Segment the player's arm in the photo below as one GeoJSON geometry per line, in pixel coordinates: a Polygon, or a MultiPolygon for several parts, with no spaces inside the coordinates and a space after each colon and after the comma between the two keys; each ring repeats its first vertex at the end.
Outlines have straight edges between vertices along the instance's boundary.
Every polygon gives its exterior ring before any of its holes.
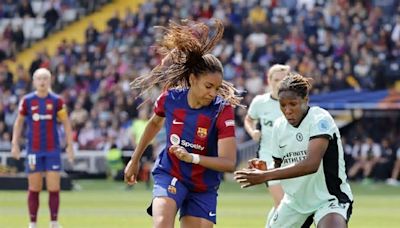
{"type": "Polygon", "coordinates": [[[65,131],[66,139],[67,146],[73,145],[73,136],[71,124],[66,110],[67,109],[63,108],[57,114],[57,116],[59,120],[63,125],[65,131]]]}
{"type": "Polygon", "coordinates": [[[234,137],[227,137],[229,138],[225,138],[218,140],[218,157],[202,156],[200,154],[200,160],[199,164],[207,168],[222,172],[232,172],[235,170],[236,160],[236,141],[234,137]]]}
{"type": "Polygon", "coordinates": [[[247,187],[265,182],[266,181],[292,178],[306,175],[314,173],[318,170],[321,161],[329,144],[329,141],[326,137],[322,136],[320,137],[313,137],[309,142],[307,151],[307,155],[305,159],[293,165],[288,166],[265,171],[250,169],[245,169],[235,172],[235,178],[238,182],[242,184],[242,187],[247,187]]]}
{"type": "Polygon", "coordinates": [[[245,117],[244,123],[244,127],[247,132],[251,137],[253,140],[258,141],[260,140],[261,134],[260,130],[259,130],[256,128],[257,120],[251,118],[249,114],[248,113],[245,117]]]}
{"type": "Polygon", "coordinates": [[[72,163],[74,159],[73,142],[73,133],[71,123],[69,119],[67,111],[65,105],[62,105],[62,107],[57,113],[57,117],[58,119],[62,124],[64,128],[66,140],[66,151],[69,162],[72,163]]]}
{"type": "Polygon", "coordinates": [[[153,115],[148,122],[138,144],[135,149],[134,152],[131,157],[131,160],[138,162],[142,156],[143,153],[146,148],[155,137],[159,131],[160,131],[164,124],[165,117],[162,117],[155,114],[153,114],[153,115]]]}
{"type": "Polygon", "coordinates": [[[163,126],[164,125],[165,117],[159,116],[157,114],[153,114],[153,115],[148,122],[138,144],[135,149],[132,155],[130,160],[125,168],[124,173],[124,179],[127,184],[132,185],[136,183],[136,177],[138,173],[139,169],[139,162],[146,148],[154,138],[163,126]]]}
{"type": "Polygon", "coordinates": [[[20,113],[18,113],[13,127],[12,146],[11,152],[12,156],[16,159],[20,159],[20,149],[19,144],[20,138],[22,131],[23,125],[25,120],[25,116],[20,113]]]}

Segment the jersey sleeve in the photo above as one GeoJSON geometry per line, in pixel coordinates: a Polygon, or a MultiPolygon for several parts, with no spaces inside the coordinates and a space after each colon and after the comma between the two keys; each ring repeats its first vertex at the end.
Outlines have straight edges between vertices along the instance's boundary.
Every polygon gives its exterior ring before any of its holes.
{"type": "Polygon", "coordinates": [[[154,107],[153,109],[155,114],[162,117],[165,117],[165,102],[168,95],[168,91],[165,91],[158,97],[154,105],[154,107]]]}
{"type": "Polygon", "coordinates": [[[26,116],[28,113],[27,103],[25,98],[22,98],[22,99],[19,104],[19,114],[24,115],[22,116],[26,116]]]}
{"type": "Polygon", "coordinates": [[[248,111],[247,113],[250,118],[254,120],[258,120],[259,119],[259,115],[257,109],[258,111],[257,107],[259,102],[258,103],[259,99],[259,96],[256,96],[252,101],[249,106],[248,111]]]}
{"type": "Polygon", "coordinates": [[[226,105],[220,113],[217,118],[216,125],[218,133],[218,139],[219,139],[230,137],[235,137],[235,129],[234,112],[233,107],[229,105],[226,105]]]}
{"type": "Polygon", "coordinates": [[[322,113],[318,113],[314,119],[314,120],[311,125],[310,132],[310,139],[321,137],[325,137],[325,138],[329,139],[333,138],[333,135],[335,131],[336,125],[333,119],[329,114],[320,112],[322,113]]]}

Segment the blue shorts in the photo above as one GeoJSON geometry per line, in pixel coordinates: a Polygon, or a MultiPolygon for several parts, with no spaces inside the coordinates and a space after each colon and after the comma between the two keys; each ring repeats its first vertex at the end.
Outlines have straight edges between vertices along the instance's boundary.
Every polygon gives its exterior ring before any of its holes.
{"type": "MultiPolygon", "coordinates": [[[[176,202],[178,210],[180,211],[180,218],[188,215],[196,217],[204,218],[216,224],[216,213],[217,195],[217,191],[197,192],[193,192],[188,189],[185,185],[176,178],[166,174],[157,173],[153,177],[154,181],[153,198],[158,197],[167,197],[171,198],[176,202]]],[[[151,214],[151,205],[148,210],[149,214],[151,214]]]]}
{"type": "Polygon", "coordinates": [[[25,160],[26,170],[27,173],[41,172],[46,171],[60,171],[61,169],[61,155],[58,153],[52,152],[54,153],[28,153],[28,154],[25,160]]]}

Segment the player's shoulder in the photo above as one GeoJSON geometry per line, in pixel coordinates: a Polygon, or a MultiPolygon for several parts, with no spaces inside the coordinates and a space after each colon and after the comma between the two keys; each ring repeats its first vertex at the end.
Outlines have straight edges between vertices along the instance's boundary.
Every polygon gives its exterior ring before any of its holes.
{"type": "Polygon", "coordinates": [[[53,99],[61,99],[61,96],[53,92],[49,92],[49,97],[53,99]]]}
{"type": "Polygon", "coordinates": [[[35,98],[36,96],[35,92],[31,92],[27,94],[22,97],[22,100],[29,100],[35,98]]]}
{"type": "Polygon", "coordinates": [[[278,129],[283,127],[287,125],[288,123],[287,118],[286,120],[285,116],[281,115],[283,116],[278,117],[274,122],[273,127],[278,129]]]}
{"type": "Polygon", "coordinates": [[[173,100],[178,100],[185,99],[187,95],[188,91],[188,89],[186,88],[172,88],[167,90],[162,93],[162,96],[168,97],[173,100]]]}
{"type": "Polygon", "coordinates": [[[311,117],[315,120],[316,119],[332,119],[333,121],[333,118],[330,113],[326,110],[322,108],[317,106],[313,106],[312,108],[311,106],[309,112],[311,117]]]}
{"type": "Polygon", "coordinates": [[[272,100],[271,97],[270,93],[263,93],[265,94],[260,94],[255,96],[253,99],[253,103],[266,103],[272,100]]]}

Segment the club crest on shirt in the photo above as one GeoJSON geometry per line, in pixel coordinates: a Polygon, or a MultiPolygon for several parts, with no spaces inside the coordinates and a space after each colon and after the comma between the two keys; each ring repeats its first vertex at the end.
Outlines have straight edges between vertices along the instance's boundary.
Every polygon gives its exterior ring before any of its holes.
{"type": "Polygon", "coordinates": [[[297,133],[296,136],[297,141],[301,142],[303,139],[303,137],[301,133],[297,133]]]}
{"type": "Polygon", "coordinates": [[[203,138],[207,137],[207,130],[206,128],[198,127],[197,131],[197,135],[201,138],[203,138]]]}
{"type": "Polygon", "coordinates": [[[172,194],[176,194],[176,187],[171,185],[169,185],[168,188],[168,192],[170,192],[172,194]]]}
{"type": "Polygon", "coordinates": [[[46,104],[46,109],[48,110],[52,110],[53,109],[53,105],[51,104],[46,104]]]}

